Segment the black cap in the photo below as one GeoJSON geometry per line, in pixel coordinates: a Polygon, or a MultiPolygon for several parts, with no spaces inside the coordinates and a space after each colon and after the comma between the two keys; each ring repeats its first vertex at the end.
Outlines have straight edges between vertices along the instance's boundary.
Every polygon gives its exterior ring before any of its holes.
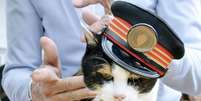
{"type": "Polygon", "coordinates": [[[111,23],[106,29],[103,33],[104,36],[102,40],[102,46],[105,53],[114,61],[122,67],[130,71],[143,76],[152,78],[156,78],[164,76],[168,69],[168,66],[173,59],[179,59],[183,57],[184,53],[184,45],[183,43],[165,22],[164,20],[153,14],[133,4],[127,2],[121,1],[117,1],[112,4],[111,8],[114,18],[111,23]],[[146,43],[142,46],[134,44],[132,44],[137,42],[138,38],[140,43],[146,43]],[[139,49],[139,46],[141,47],[146,49],[139,49]]]}

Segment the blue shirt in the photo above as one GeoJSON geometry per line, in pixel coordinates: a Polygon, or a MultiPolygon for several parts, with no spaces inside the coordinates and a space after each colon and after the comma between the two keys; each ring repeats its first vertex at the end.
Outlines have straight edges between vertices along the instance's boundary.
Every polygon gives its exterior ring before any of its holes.
{"type": "Polygon", "coordinates": [[[65,77],[75,74],[80,68],[81,59],[85,51],[85,44],[80,42],[81,33],[81,29],[79,19],[73,5],[72,6],[71,0],[7,0],[7,33],[8,51],[7,56],[6,67],[4,71],[3,79],[2,83],[6,93],[11,100],[12,101],[28,101],[28,86],[31,79],[30,75],[34,69],[38,68],[42,63],[41,58],[42,60],[41,54],[42,54],[40,45],[39,41],[41,36],[47,36],[53,40],[57,45],[62,66],[62,76],[65,77]]]}
{"type": "MultiPolygon", "coordinates": [[[[45,35],[49,37],[54,40],[58,48],[61,61],[62,65],[62,76],[65,77],[70,76],[77,72],[80,68],[80,62],[82,57],[85,50],[85,45],[80,42],[80,37],[81,33],[80,29],[79,19],[76,14],[75,10],[70,0],[7,0],[7,22],[8,44],[8,49],[6,67],[4,71],[3,79],[2,84],[4,89],[11,100],[12,101],[28,101],[28,93],[29,83],[31,79],[30,74],[31,76],[32,71],[41,65],[42,61],[41,60],[41,49],[39,41],[41,36],[45,35]]],[[[165,20],[169,25],[184,42],[186,50],[185,55],[182,59],[178,60],[174,60],[169,67],[170,69],[165,77],[160,80],[160,87],[158,95],[158,101],[179,101],[180,96],[181,94],[174,90],[177,90],[185,93],[196,94],[201,94],[201,47],[200,48],[201,42],[201,0],[126,0],[135,4],[156,14],[165,20]],[[174,89],[170,89],[170,87],[174,89]]]]}

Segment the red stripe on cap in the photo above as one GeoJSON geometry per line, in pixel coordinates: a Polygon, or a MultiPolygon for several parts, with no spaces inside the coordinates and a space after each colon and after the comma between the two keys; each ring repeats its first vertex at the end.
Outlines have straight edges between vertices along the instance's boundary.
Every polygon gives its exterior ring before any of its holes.
{"type": "Polygon", "coordinates": [[[171,56],[168,56],[168,57],[164,55],[166,53],[162,53],[158,51],[155,49],[154,49],[151,51],[157,54],[163,58],[166,62],[171,62],[172,58],[171,60],[171,56]]]}
{"type": "Polygon", "coordinates": [[[170,52],[165,49],[158,43],[156,46],[158,48],[162,51],[169,56],[171,56],[169,57],[173,59],[174,57],[173,56],[170,52]]]}
{"type": "Polygon", "coordinates": [[[130,26],[125,25],[124,23],[120,21],[116,18],[115,19],[114,17],[113,22],[118,25],[118,27],[125,31],[126,33],[127,34],[130,29],[130,26]]]}
{"type": "Polygon", "coordinates": [[[152,61],[153,60],[164,68],[165,68],[169,65],[163,61],[161,60],[163,59],[161,59],[157,56],[156,55],[151,53],[152,52],[148,52],[146,53],[150,58],[151,56],[152,61]]]}

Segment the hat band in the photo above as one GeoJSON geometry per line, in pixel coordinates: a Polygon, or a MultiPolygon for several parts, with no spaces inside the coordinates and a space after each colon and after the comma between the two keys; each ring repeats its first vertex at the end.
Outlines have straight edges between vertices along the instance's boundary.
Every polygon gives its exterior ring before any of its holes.
{"type": "Polygon", "coordinates": [[[108,30],[110,31],[106,31],[105,36],[122,49],[132,56],[136,58],[151,69],[155,71],[161,75],[162,77],[167,70],[169,65],[173,58],[172,54],[168,51],[158,42],[157,43],[153,49],[149,51],[145,52],[143,52],[140,54],[134,50],[129,47],[127,41],[127,35],[130,30],[132,27],[133,26],[124,20],[118,17],[114,17],[110,24],[109,23],[108,30]],[[145,58],[143,57],[145,57],[149,60],[153,61],[154,63],[147,62],[145,58]],[[158,65],[153,65],[156,64],[158,65]],[[142,55],[144,56],[141,56],[142,55]]]}

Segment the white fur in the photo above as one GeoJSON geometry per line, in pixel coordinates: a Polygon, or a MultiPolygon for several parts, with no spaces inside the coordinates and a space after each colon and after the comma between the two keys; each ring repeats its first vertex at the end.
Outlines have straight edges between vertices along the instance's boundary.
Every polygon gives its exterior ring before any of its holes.
{"type": "Polygon", "coordinates": [[[106,83],[101,90],[97,96],[93,101],[119,101],[114,99],[114,95],[124,95],[125,97],[125,99],[121,101],[156,101],[156,96],[158,89],[158,83],[156,83],[156,84],[152,90],[148,93],[143,94],[139,94],[139,92],[135,88],[128,85],[127,82],[127,81],[129,74],[127,71],[116,65],[113,65],[112,76],[113,74],[114,80],[113,82],[106,83]]]}

